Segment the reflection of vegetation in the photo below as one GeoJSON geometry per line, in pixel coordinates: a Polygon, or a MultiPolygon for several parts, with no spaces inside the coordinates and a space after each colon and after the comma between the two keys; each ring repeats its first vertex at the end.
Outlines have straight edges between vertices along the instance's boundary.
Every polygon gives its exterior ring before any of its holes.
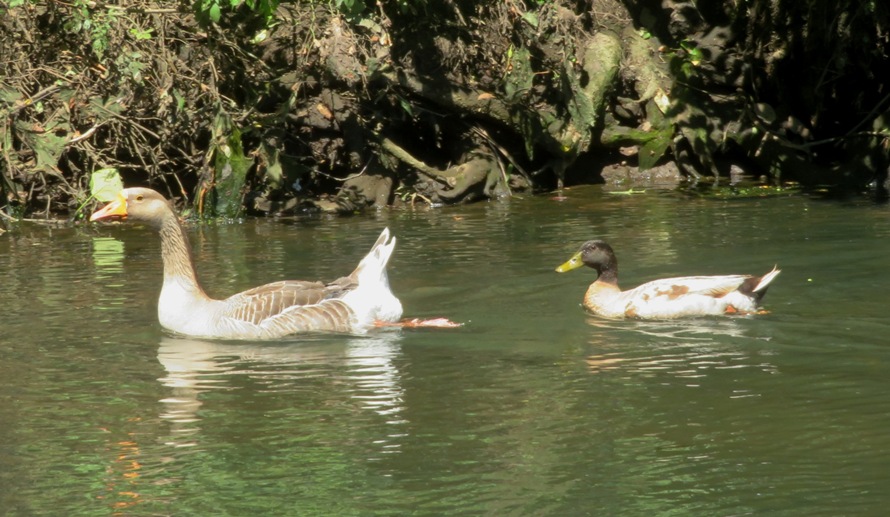
{"type": "Polygon", "coordinates": [[[111,270],[116,271],[121,271],[124,254],[124,248],[123,244],[120,240],[108,237],[94,237],[92,240],[93,258],[94,264],[98,270],[102,270],[107,271],[111,270]]]}
{"type": "Polygon", "coordinates": [[[705,198],[712,199],[739,199],[754,198],[785,197],[801,194],[801,189],[795,186],[759,185],[727,185],[725,186],[696,186],[686,189],[688,193],[705,198]]]}

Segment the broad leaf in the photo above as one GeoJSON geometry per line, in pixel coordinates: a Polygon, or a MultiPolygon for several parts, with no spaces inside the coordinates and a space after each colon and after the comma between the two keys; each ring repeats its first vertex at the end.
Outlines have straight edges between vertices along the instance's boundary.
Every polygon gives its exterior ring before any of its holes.
{"type": "Polygon", "coordinates": [[[116,168],[103,168],[93,172],[90,179],[90,192],[93,197],[102,202],[108,202],[114,199],[117,194],[123,189],[123,185],[121,177],[116,168]]]}
{"type": "Polygon", "coordinates": [[[650,140],[640,147],[638,158],[638,165],[640,170],[643,171],[650,169],[655,166],[658,161],[664,154],[671,142],[671,134],[666,131],[662,131],[654,138],[650,140]]]}

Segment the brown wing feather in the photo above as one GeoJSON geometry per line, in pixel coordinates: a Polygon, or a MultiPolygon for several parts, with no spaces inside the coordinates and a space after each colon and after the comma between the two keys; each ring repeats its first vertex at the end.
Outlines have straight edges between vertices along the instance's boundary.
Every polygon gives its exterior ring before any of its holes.
{"type": "Polygon", "coordinates": [[[326,288],[332,293],[336,293],[334,297],[341,295],[348,291],[355,289],[359,285],[357,280],[352,273],[350,276],[342,277],[326,284],[326,288]]]}
{"type": "Polygon", "coordinates": [[[285,335],[300,331],[308,331],[321,330],[339,332],[348,332],[352,327],[352,311],[342,300],[328,300],[323,303],[313,305],[292,307],[281,313],[263,322],[263,327],[276,335],[285,335]]]}
{"type": "Polygon", "coordinates": [[[342,294],[343,290],[338,286],[330,287],[320,282],[302,281],[279,281],[254,288],[232,296],[225,301],[232,307],[228,317],[239,320],[257,324],[268,318],[275,316],[293,307],[314,305],[326,299],[335,298],[342,294]]]}

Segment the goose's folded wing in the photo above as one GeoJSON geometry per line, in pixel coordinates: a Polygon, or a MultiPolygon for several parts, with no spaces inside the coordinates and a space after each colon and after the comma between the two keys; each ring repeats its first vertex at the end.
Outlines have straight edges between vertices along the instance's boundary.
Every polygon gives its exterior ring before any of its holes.
{"type": "Polygon", "coordinates": [[[339,299],[326,299],[312,305],[296,306],[290,307],[278,314],[263,321],[260,325],[265,331],[275,335],[286,335],[301,332],[324,330],[338,332],[349,332],[353,327],[354,313],[346,303],[339,299]]]}
{"type": "Polygon", "coordinates": [[[321,282],[301,281],[280,281],[261,286],[236,294],[225,300],[227,316],[233,319],[258,324],[269,318],[279,315],[295,307],[303,307],[316,305],[325,300],[336,296],[338,288],[330,288],[321,282]]]}

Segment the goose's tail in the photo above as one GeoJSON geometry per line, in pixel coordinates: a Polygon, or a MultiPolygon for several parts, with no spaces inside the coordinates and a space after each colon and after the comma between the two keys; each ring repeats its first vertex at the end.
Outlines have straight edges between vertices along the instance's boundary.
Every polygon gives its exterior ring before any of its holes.
{"type": "Polygon", "coordinates": [[[395,322],[402,316],[402,307],[400,301],[392,292],[389,286],[386,267],[395,247],[396,238],[390,235],[389,229],[385,228],[369,252],[360,262],[358,266],[349,277],[353,283],[355,287],[342,298],[351,308],[355,313],[361,325],[368,325],[377,322],[395,322]]]}
{"type": "Polygon", "coordinates": [[[368,254],[362,259],[357,267],[350,276],[360,285],[367,283],[377,283],[382,282],[386,284],[388,289],[388,282],[386,274],[386,268],[389,260],[395,248],[396,240],[395,236],[390,236],[389,228],[384,228],[380,235],[368,254]]]}

